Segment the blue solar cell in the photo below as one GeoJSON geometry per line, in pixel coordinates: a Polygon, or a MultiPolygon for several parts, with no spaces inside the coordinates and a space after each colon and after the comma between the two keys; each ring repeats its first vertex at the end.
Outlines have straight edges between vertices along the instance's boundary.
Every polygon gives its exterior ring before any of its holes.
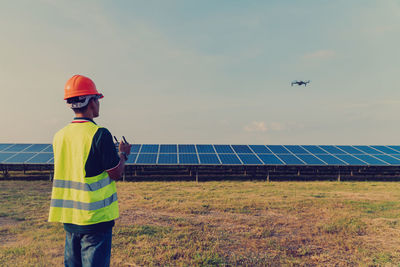
{"type": "Polygon", "coordinates": [[[159,153],[158,164],[177,164],[178,162],[177,158],[177,154],[173,153],[169,154],[160,154],[159,153]]]}
{"type": "Polygon", "coordinates": [[[196,154],[179,154],[179,164],[199,164],[198,159],[196,154]]]}
{"type": "Polygon", "coordinates": [[[331,155],[323,154],[321,154],[315,155],[329,165],[347,165],[346,163],[331,155]]]}
{"type": "Polygon", "coordinates": [[[397,155],[398,154],[400,153],[400,146],[387,146],[390,148],[396,151],[398,151],[397,155]]]}
{"type": "Polygon", "coordinates": [[[371,165],[388,165],[388,164],[380,160],[369,155],[365,155],[366,154],[362,155],[356,155],[356,157],[366,162],[371,165]]]}
{"type": "Polygon", "coordinates": [[[197,145],[196,145],[198,153],[215,153],[215,151],[212,145],[203,145],[199,144],[197,145]]]}
{"type": "Polygon", "coordinates": [[[310,152],[310,153],[315,154],[329,154],[329,153],[319,147],[315,145],[303,145],[302,147],[310,152]]]}
{"type": "Polygon", "coordinates": [[[48,147],[47,147],[43,150],[40,152],[48,152],[53,153],[53,147],[50,143],[48,147]]]}
{"type": "Polygon", "coordinates": [[[362,151],[357,149],[352,146],[346,145],[338,145],[337,147],[350,154],[355,155],[364,154],[366,153],[362,151]]]}
{"type": "Polygon", "coordinates": [[[292,153],[297,154],[311,154],[303,148],[297,145],[285,145],[285,148],[292,152],[292,153]]]}
{"type": "Polygon", "coordinates": [[[399,159],[400,159],[400,154],[392,154],[391,156],[396,158],[399,159]]]}
{"type": "Polygon", "coordinates": [[[33,144],[16,144],[3,150],[3,152],[20,152],[27,148],[28,147],[32,145],[33,144]]]}
{"type": "Polygon", "coordinates": [[[131,153],[139,153],[141,145],[139,144],[133,144],[131,147],[131,153]]]}
{"type": "Polygon", "coordinates": [[[239,159],[235,154],[218,154],[222,163],[222,164],[227,165],[241,165],[242,163],[239,159]]]}
{"type": "Polygon", "coordinates": [[[275,155],[269,154],[258,154],[259,158],[265,163],[263,164],[270,165],[283,165],[286,163],[284,163],[280,160],[275,155]]]}
{"type": "Polygon", "coordinates": [[[383,153],[379,151],[368,146],[353,146],[356,147],[358,149],[363,151],[367,153],[368,154],[383,154],[383,153]]]}
{"type": "Polygon", "coordinates": [[[131,164],[135,163],[137,156],[137,154],[136,153],[132,153],[128,156],[128,160],[126,162],[127,164],[131,164]]]}
{"type": "Polygon", "coordinates": [[[37,153],[34,157],[30,158],[26,163],[28,163],[35,164],[33,163],[40,164],[46,164],[49,160],[53,158],[53,153],[48,153],[40,152],[42,153],[37,153]]]}
{"type": "Polygon", "coordinates": [[[157,156],[157,154],[146,154],[140,153],[136,161],[137,164],[156,164],[157,156]]]}
{"type": "Polygon", "coordinates": [[[370,146],[384,153],[389,154],[398,154],[399,152],[386,146],[370,146]]]}
{"type": "Polygon", "coordinates": [[[264,145],[250,145],[250,148],[257,154],[272,154],[272,152],[264,145]]]}
{"type": "Polygon", "coordinates": [[[239,158],[242,160],[243,164],[256,165],[262,165],[263,163],[253,154],[238,154],[239,158]]]}
{"type": "Polygon", "coordinates": [[[214,147],[218,154],[223,153],[227,153],[229,154],[234,153],[233,149],[228,145],[214,145],[214,147]]]}
{"type": "Polygon", "coordinates": [[[33,145],[24,150],[24,152],[40,152],[49,146],[49,144],[33,144],[33,145]]]}
{"type": "Polygon", "coordinates": [[[160,153],[177,153],[177,145],[175,144],[161,144],[160,147],[160,153]]]}
{"type": "Polygon", "coordinates": [[[16,153],[16,155],[4,161],[6,163],[23,163],[30,159],[31,158],[36,154],[34,153],[25,153],[21,152],[23,153],[16,153]]]}
{"type": "Polygon", "coordinates": [[[159,145],[153,144],[143,144],[141,149],[140,153],[158,153],[159,145]]]}
{"type": "Polygon", "coordinates": [[[15,153],[10,153],[10,152],[8,153],[0,152],[0,162],[3,162],[9,158],[15,155],[17,154],[15,153]]]}
{"type": "Polygon", "coordinates": [[[332,145],[322,145],[319,147],[327,151],[332,154],[346,154],[344,155],[349,154],[332,145]]]}
{"type": "Polygon", "coordinates": [[[385,155],[374,155],[374,157],[376,157],[392,165],[400,165],[400,160],[391,156],[385,155]]]}
{"type": "Polygon", "coordinates": [[[248,153],[252,154],[253,153],[247,145],[232,145],[232,147],[235,151],[237,153],[248,153]]]}
{"type": "Polygon", "coordinates": [[[357,165],[355,166],[362,165],[368,165],[368,164],[358,159],[353,156],[346,154],[348,155],[338,154],[334,155],[334,156],[345,162],[349,165],[357,165]]]}
{"type": "Polygon", "coordinates": [[[270,145],[266,146],[274,153],[277,154],[291,154],[284,146],[278,145],[270,145]]]}
{"type": "Polygon", "coordinates": [[[312,155],[308,154],[297,154],[295,155],[307,164],[310,165],[326,165],[326,163],[325,163],[316,157],[312,155]]]}
{"type": "Polygon", "coordinates": [[[196,153],[196,150],[194,145],[192,144],[185,144],[181,145],[178,145],[179,154],[180,153],[196,153]]]}
{"type": "Polygon", "coordinates": [[[283,154],[278,155],[278,157],[282,160],[288,165],[304,165],[304,163],[299,159],[293,155],[283,154]]]}
{"type": "Polygon", "coordinates": [[[13,145],[14,144],[0,144],[0,151],[1,151],[13,145]]]}
{"type": "Polygon", "coordinates": [[[218,158],[216,154],[199,154],[200,162],[202,164],[221,164],[221,163],[218,158]]]}

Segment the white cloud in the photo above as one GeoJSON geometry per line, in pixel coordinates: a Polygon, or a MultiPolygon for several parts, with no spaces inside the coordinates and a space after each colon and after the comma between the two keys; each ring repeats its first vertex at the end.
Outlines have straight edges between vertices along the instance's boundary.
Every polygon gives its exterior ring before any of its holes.
{"type": "Polygon", "coordinates": [[[267,131],[267,127],[265,123],[265,122],[254,121],[249,124],[243,127],[246,132],[265,132],[267,131]]]}
{"type": "Polygon", "coordinates": [[[267,123],[262,121],[252,121],[252,122],[244,126],[243,128],[245,132],[277,132],[288,131],[296,129],[303,129],[304,125],[300,123],[294,122],[271,122],[267,123]]]}
{"type": "Polygon", "coordinates": [[[331,50],[319,50],[317,51],[316,51],[303,55],[303,59],[309,60],[313,60],[328,59],[333,57],[336,55],[335,51],[331,50]]]}

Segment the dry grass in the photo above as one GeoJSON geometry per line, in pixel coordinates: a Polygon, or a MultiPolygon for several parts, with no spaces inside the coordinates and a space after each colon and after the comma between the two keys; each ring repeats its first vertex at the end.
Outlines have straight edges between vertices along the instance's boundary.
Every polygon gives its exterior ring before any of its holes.
{"type": "MultiPolygon", "coordinates": [[[[112,256],[112,266],[193,266],[346,266],[350,265],[369,266],[399,266],[400,259],[400,184],[392,182],[276,182],[268,183],[262,182],[224,181],[203,183],[185,182],[121,182],[117,184],[121,215],[114,229],[112,256]]],[[[0,266],[61,266],[63,259],[64,232],[61,225],[46,223],[51,187],[51,183],[42,181],[0,181],[0,266]]]]}

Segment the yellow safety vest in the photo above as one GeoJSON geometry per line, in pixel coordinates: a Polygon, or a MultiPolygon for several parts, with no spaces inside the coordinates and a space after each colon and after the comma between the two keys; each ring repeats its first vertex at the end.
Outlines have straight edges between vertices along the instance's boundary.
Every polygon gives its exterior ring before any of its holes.
{"type": "Polygon", "coordinates": [[[110,221],[119,217],[117,195],[115,182],[110,179],[106,171],[94,177],[86,177],[85,166],[91,147],[93,138],[95,134],[100,127],[90,121],[81,123],[71,123],[56,133],[53,141],[54,159],[54,177],[49,217],[49,222],[58,222],[75,224],[80,225],[89,225],[102,222],[110,221]]]}

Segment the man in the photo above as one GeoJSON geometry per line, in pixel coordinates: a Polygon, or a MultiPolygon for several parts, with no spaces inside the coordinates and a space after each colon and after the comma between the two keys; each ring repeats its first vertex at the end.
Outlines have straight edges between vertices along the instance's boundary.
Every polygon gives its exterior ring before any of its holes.
{"type": "Polygon", "coordinates": [[[93,119],[99,116],[99,99],[103,98],[102,94],[98,92],[94,83],[91,79],[81,75],[76,75],[69,79],[65,86],[65,98],[68,106],[72,108],[75,114],[74,120],[55,134],[53,142],[54,158],[54,178],[51,203],[49,215],[49,222],[63,222],[66,235],[64,260],[65,266],[110,266],[112,230],[115,219],[119,217],[115,180],[119,179],[123,173],[125,164],[131,149],[131,145],[120,141],[119,148],[120,154],[118,154],[114,145],[111,133],[105,128],[96,125],[93,119]]]}

